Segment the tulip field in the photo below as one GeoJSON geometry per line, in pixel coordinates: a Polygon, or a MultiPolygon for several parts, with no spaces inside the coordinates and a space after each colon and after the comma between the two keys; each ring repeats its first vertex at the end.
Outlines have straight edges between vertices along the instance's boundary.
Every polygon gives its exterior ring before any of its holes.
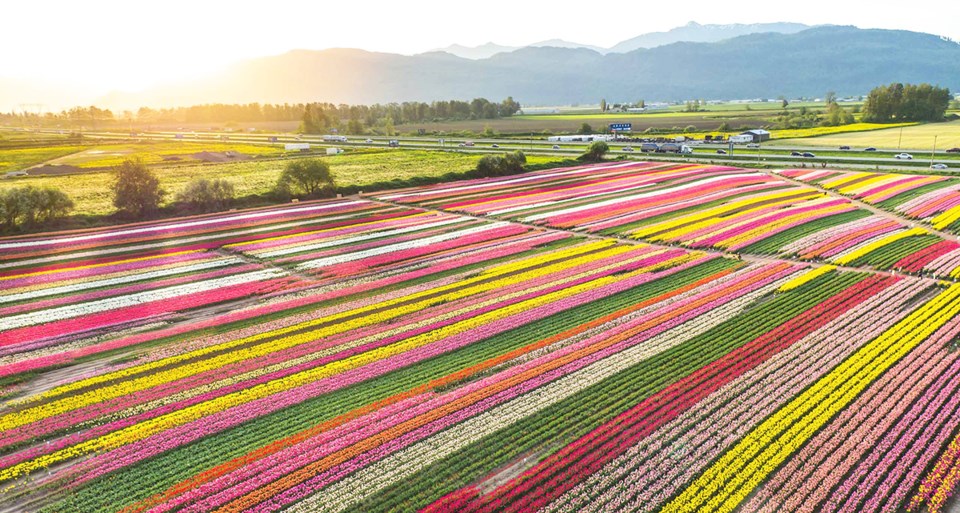
{"type": "MultiPolygon", "coordinates": [[[[613,512],[948,511],[960,478],[960,261],[957,244],[910,223],[922,215],[882,216],[861,206],[874,198],[838,188],[837,196],[789,180],[809,177],[726,167],[614,162],[350,197],[104,228],[0,239],[0,510],[49,513],[150,512],[613,512]]],[[[915,197],[934,192],[932,178],[915,197]]]]}

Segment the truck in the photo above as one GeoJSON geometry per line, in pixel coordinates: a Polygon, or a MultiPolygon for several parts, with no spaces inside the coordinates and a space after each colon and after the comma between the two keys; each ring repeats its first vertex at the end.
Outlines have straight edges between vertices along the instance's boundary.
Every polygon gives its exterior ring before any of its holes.
{"type": "Polygon", "coordinates": [[[285,151],[300,151],[302,152],[309,151],[310,147],[310,143],[285,143],[284,146],[285,151]]]}
{"type": "Polygon", "coordinates": [[[650,142],[646,142],[641,144],[640,148],[641,152],[655,152],[659,151],[659,145],[655,143],[650,142]]]}
{"type": "Polygon", "coordinates": [[[332,135],[328,134],[321,137],[324,142],[347,142],[347,138],[345,136],[337,135],[332,135]]]}
{"type": "Polygon", "coordinates": [[[336,155],[344,152],[341,148],[332,147],[326,149],[326,155],[336,155]]]}

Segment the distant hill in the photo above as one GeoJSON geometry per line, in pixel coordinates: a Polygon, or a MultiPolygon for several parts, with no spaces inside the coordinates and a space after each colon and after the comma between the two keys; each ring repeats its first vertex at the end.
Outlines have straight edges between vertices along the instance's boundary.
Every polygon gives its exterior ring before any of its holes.
{"type": "Polygon", "coordinates": [[[702,25],[695,22],[690,22],[686,25],[663,32],[654,32],[640,35],[622,42],[608,49],[607,53],[624,53],[643,48],[653,48],[679,42],[715,42],[745,35],[760,33],[770,33],[793,34],[807,29],[811,26],[798,23],[784,23],[730,24],[720,25],[714,24],[702,25]]]}
{"type": "Polygon", "coordinates": [[[895,81],[932,83],[960,90],[960,44],[922,33],[824,25],[792,34],[768,33],[753,34],[711,43],[684,42],[621,53],[602,54],[584,48],[527,47],[474,61],[439,51],[411,56],[342,49],[316,51],[298,50],[281,55],[242,62],[213,78],[134,94],[115,94],[102,99],[101,105],[128,108],[143,105],[187,105],[211,102],[231,103],[324,101],[338,103],[361,103],[469,99],[481,96],[496,100],[511,95],[525,105],[596,103],[601,97],[612,101],[710,99],[818,96],[831,89],[841,95],[864,94],[874,86],[895,81]]]}
{"type": "MultiPolygon", "coordinates": [[[[811,27],[798,23],[784,23],[732,24],[720,25],[712,24],[702,25],[692,21],[686,25],[663,32],[645,33],[607,48],[577,43],[559,39],[552,39],[526,45],[526,47],[538,47],[583,48],[593,50],[601,54],[612,53],[624,53],[643,48],[652,48],[678,42],[714,42],[739,36],[757,33],[795,33],[811,27]]],[[[489,58],[498,53],[514,51],[524,47],[498,45],[491,41],[482,45],[471,47],[456,44],[432,50],[428,52],[444,52],[472,60],[489,58]]]]}

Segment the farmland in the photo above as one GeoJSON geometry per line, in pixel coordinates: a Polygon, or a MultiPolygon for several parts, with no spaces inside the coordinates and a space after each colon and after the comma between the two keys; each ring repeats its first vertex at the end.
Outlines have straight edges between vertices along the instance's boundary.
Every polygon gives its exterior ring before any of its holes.
{"type": "MultiPolygon", "coordinates": [[[[422,151],[380,151],[355,152],[329,157],[318,157],[330,162],[336,174],[338,185],[364,187],[375,183],[409,179],[415,177],[437,177],[449,173],[460,173],[473,169],[481,155],[422,151]]],[[[156,168],[162,187],[174,194],[195,178],[224,179],[234,182],[238,198],[266,195],[274,186],[286,162],[280,159],[217,164],[181,164],[156,168]]],[[[76,206],[75,213],[79,216],[103,216],[112,213],[114,209],[109,191],[112,175],[108,169],[75,175],[53,176],[34,176],[12,180],[0,181],[0,189],[26,185],[49,186],[68,191],[76,206]]],[[[531,165],[563,160],[557,157],[540,157],[530,156],[531,165]]]]}
{"type": "Polygon", "coordinates": [[[833,146],[848,145],[854,147],[902,148],[906,149],[929,150],[933,149],[935,135],[938,149],[945,149],[955,147],[960,147],[960,121],[951,121],[940,123],[929,123],[901,128],[890,128],[876,131],[827,135],[799,140],[784,139],[783,144],[797,144],[813,146],[833,146]]]}
{"type": "Polygon", "coordinates": [[[960,332],[960,244],[911,223],[928,217],[897,202],[885,216],[864,207],[884,202],[867,180],[915,197],[954,188],[943,177],[812,175],[810,170],[767,172],[716,166],[616,162],[169,220],[0,240],[0,381],[4,396],[0,414],[0,504],[9,509],[49,513],[135,511],[889,511],[905,509],[943,511],[960,475],[960,353],[953,348],[960,332]]]}

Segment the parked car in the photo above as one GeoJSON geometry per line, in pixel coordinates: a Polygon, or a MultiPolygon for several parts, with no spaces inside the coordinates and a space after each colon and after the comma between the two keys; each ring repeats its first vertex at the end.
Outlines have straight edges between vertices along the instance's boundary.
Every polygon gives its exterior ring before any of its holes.
{"type": "Polygon", "coordinates": [[[810,152],[806,152],[802,153],[802,156],[806,158],[815,158],[816,156],[814,153],[810,152]]]}
{"type": "Polygon", "coordinates": [[[760,148],[760,144],[756,143],[748,143],[746,147],[750,149],[758,149],[760,148]]]}
{"type": "Polygon", "coordinates": [[[868,147],[863,150],[863,151],[868,152],[873,152],[877,151],[877,148],[873,147],[868,147]]]}
{"type": "Polygon", "coordinates": [[[722,149],[715,150],[717,154],[726,155],[727,153],[727,151],[722,149]]]}
{"type": "Polygon", "coordinates": [[[798,151],[792,151],[791,154],[791,156],[802,156],[802,153],[798,151]]]}
{"type": "Polygon", "coordinates": [[[491,147],[494,148],[498,148],[500,147],[499,144],[492,144],[491,147]]]}
{"type": "Polygon", "coordinates": [[[622,149],[622,151],[627,152],[632,152],[634,151],[632,147],[630,146],[624,146],[622,149]]]}
{"type": "Polygon", "coordinates": [[[938,163],[930,166],[931,169],[940,170],[944,170],[949,169],[947,165],[942,163],[938,163]]]}
{"type": "Polygon", "coordinates": [[[960,147],[956,147],[945,150],[948,153],[960,153],[960,147]]]}
{"type": "Polygon", "coordinates": [[[839,147],[839,150],[846,151],[851,149],[851,147],[846,145],[843,145],[839,147]]]}
{"type": "Polygon", "coordinates": [[[912,160],[913,158],[912,154],[906,153],[900,153],[896,155],[895,154],[894,158],[900,160],[912,160]]]}
{"type": "Polygon", "coordinates": [[[552,148],[553,150],[557,150],[561,149],[559,145],[553,145],[552,148]]]}
{"type": "Polygon", "coordinates": [[[374,142],[372,139],[369,138],[365,140],[365,143],[370,144],[374,142]]]}

